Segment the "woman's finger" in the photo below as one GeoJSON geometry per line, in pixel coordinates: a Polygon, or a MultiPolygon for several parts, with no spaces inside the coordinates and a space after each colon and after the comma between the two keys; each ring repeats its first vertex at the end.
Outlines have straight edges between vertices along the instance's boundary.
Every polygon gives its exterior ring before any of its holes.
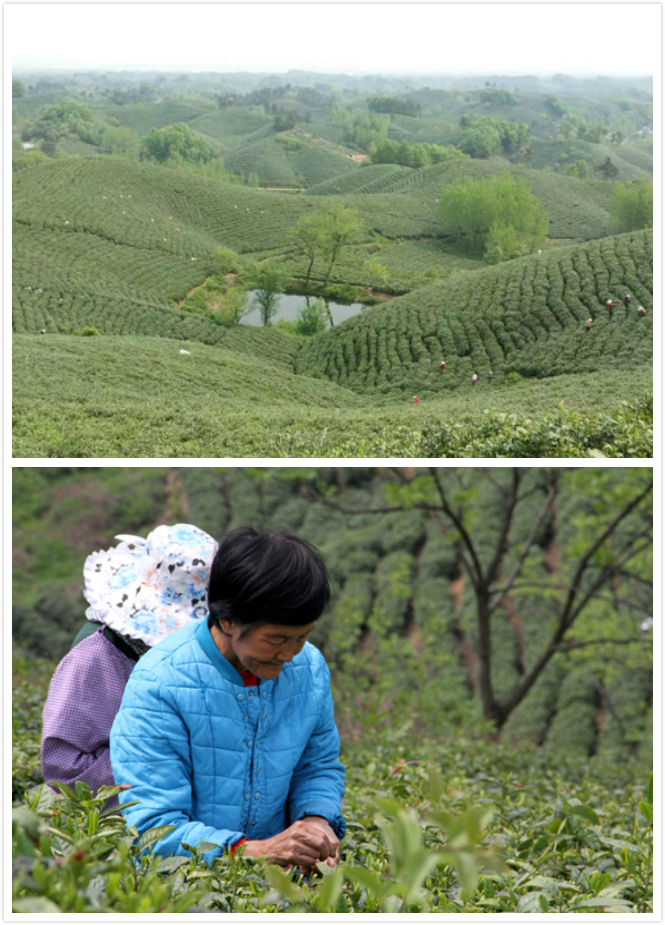
{"type": "Polygon", "coordinates": [[[323,860],[334,853],[334,849],[325,833],[320,830],[316,830],[310,829],[305,832],[299,833],[298,837],[302,839],[304,843],[317,850],[317,860],[323,860]]]}

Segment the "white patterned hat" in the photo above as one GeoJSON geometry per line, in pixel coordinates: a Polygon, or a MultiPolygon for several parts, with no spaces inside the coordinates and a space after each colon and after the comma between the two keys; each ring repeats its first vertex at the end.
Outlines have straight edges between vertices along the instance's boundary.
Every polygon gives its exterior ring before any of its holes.
{"type": "Polygon", "coordinates": [[[84,565],[84,595],[91,606],[86,613],[88,619],[105,624],[120,634],[129,636],[152,646],[176,629],[190,622],[207,617],[207,589],[212,561],[217,549],[217,541],[193,525],[180,524],[172,526],[162,525],[151,532],[146,539],[127,535],[117,535],[120,542],[116,547],[91,553],[84,565]]]}

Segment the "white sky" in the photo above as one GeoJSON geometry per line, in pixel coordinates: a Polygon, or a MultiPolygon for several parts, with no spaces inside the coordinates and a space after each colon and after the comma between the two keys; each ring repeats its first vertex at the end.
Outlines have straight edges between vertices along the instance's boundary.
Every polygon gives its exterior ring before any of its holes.
{"type": "Polygon", "coordinates": [[[476,73],[515,74],[590,73],[611,75],[660,73],[661,4],[619,3],[558,4],[542,3],[425,4],[417,3],[244,3],[233,4],[95,3],[5,3],[5,58],[16,69],[41,67],[62,69],[233,71],[283,72],[292,69],[345,73],[476,73]]]}

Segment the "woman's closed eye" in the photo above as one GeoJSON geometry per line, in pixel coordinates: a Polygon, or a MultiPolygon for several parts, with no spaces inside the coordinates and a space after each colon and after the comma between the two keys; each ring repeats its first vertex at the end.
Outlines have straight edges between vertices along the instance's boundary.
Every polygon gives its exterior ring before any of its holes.
{"type": "MultiPolygon", "coordinates": [[[[287,643],[292,640],[292,637],[284,637],[274,640],[268,640],[268,643],[273,646],[279,646],[287,643]]],[[[309,634],[306,634],[294,640],[298,643],[302,643],[306,642],[309,634]]]]}

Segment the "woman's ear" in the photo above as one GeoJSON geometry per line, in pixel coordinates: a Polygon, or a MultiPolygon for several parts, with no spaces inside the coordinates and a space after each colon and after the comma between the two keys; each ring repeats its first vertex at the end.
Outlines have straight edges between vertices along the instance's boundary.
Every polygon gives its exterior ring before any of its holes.
{"type": "Polygon", "coordinates": [[[234,636],[234,631],[238,628],[236,624],[229,620],[225,618],[219,620],[219,627],[222,633],[226,636],[234,636]]]}

